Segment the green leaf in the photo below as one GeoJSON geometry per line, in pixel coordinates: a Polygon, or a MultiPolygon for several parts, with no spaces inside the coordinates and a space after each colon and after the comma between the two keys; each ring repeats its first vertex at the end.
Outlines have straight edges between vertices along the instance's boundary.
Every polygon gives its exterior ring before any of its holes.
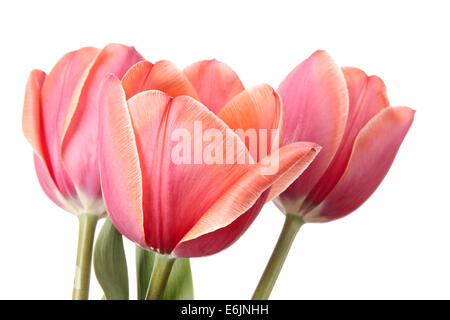
{"type": "MultiPolygon", "coordinates": [[[[163,298],[163,300],[193,300],[194,298],[192,274],[190,264],[190,260],[187,258],[177,258],[172,269],[163,298]]],[[[153,267],[155,256],[154,252],[145,250],[138,246],[136,246],[136,265],[137,281],[138,299],[143,300],[145,299],[153,267]]]]}
{"type": "Polygon", "coordinates": [[[126,260],[124,249],[122,236],[114,226],[109,218],[107,218],[104,224],[96,242],[94,252],[94,268],[97,279],[104,292],[104,298],[107,300],[129,300],[128,274],[126,260]]]}
{"type": "Polygon", "coordinates": [[[189,258],[177,258],[172,269],[164,295],[162,300],[194,300],[193,283],[190,262],[189,258]]]}
{"type": "Polygon", "coordinates": [[[146,250],[137,245],[135,250],[136,254],[136,266],[137,286],[137,290],[138,300],[145,300],[146,294],[148,288],[152,270],[153,270],[154,258],[154,253],[146,250]]]}

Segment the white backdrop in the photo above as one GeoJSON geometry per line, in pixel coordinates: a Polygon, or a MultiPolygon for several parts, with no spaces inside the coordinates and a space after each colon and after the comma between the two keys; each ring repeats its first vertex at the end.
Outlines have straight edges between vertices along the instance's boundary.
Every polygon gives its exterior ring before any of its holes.
{"type": "MultiPolygon", "coordinates": [[[[71,299],[78,225],[76,218],[55,206],[44,194],[36,179],[32,159],[32,152],[21,131],[21,116],[25,83],[33,67],[48,71],[65,52],[87,45],[101,47],[112,41],[134,46],[149,60],[169,59],[181,67],[201,59],[218,58],[235,69],[247,87],[264,82],[276,87],[288,72],[317,49],[326,49],[340,65],[353,65],[384,78],[392,105],[408,105],[417,111],[415,120],[387,177],[373,196],[356,212],[345,218],[326,224],[308,224],[300,231],[272,295],[272,299],[356,298],[450,298],[450,252],[449,167],[450,71],[449,12],[448,1],[236,1],[53,1],[2,1],[0,5],[1,54],[0,65],[1,112],[0,205],[0,298],[51,299],[71,299]]],[[[270,255],[283,223],[283,215],[270,203],[244,236],[232,247],[214,256],[192,260],[196,299],[246,299],[250,297],[270,255]]],[[[135,299],[134,246],[127,241],[131,296],[135,299]]],[[[102,294],[93,274],[91,286],[91,298],[100,298],[102,294]]]]}

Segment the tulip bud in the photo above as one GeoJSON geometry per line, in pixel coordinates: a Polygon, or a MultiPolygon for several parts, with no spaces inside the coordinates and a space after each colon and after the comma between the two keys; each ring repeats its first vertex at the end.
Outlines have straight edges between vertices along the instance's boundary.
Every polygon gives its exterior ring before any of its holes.
{"type": "Polygon", "coordinates": [[[314,162],[294,183],[275,200],[276,205],[285,213],[301,216],[305,222],[325,222],[340,218],[357,209],[376,189],[387,173],[404,138],[412,123],[415,111],[407,107],[390,107],[383,81],[375,76],[368,76],[361,70],[354,68],[339,68],[325,51],[317,51],[293,70],[280,85],[279,90],[285,106],[285,120],[284,143],[291,143],[297,141],[314,141],[321,145],[323,149],[314,162]]]}

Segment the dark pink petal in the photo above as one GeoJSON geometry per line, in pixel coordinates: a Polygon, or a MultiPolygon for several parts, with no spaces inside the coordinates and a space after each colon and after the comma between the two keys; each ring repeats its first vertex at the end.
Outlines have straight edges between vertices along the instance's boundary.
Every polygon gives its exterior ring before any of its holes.
{"type": "Polygon", "coordinates": [[[376,189],[387,173],[395,157],[400,146],[412,123],[415,111],[407,107],[391,107],[384,109],[366,124],[356,138],[348,164],[344,173],[335,187],[318,207],[306,215],[305,220],[311,222],[329,221],[345,216],[358,208],[363,202],[367,200],[376,189]]]}
{"type": "Polygon", "coordinates": [[[389,102],[384,83],[379,77],[373,76],[368,77],[361,69],[347,67],[343,69],[346,80],[349,93],[349,113],[345,131],[341,144],[326,172],[308,195],[305,205],[314,206],[322,201],[326,196],[334,187],[346,169],[355,140],[358,134],[367,122],[383,109],[389,106],[389,102]]]}
{"type": "Polygon", "coordinates": [[[345,79],[341,70],[325,51],[317,51],[293,70],[281,84],[278,91],[282,98],[285,110],[284,144],[288,144],[297,141],[312,141],[323,147],[315,160],[295,182],[281,194],[277,201],[290,213],[298,213],[304,199],[323,174],[332,160],[339,146],[344,133],[348,112],[348,96],[345,79]]]}

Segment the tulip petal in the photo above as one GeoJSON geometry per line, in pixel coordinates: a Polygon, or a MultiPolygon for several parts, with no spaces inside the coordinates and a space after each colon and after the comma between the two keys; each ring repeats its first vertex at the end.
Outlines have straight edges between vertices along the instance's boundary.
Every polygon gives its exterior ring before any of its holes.
{"type": "MultiPolygon", "coordinates": [[[[249,167],[249,170],[231,185],[227,189],[189,231],[183,238],[177,246],[174,253],[178,256],[201,256],[218,252],[231,244],[245,229],[249,225],[249,221],[244,219],[235,225],[231,225],[258,201],[265,202],[264,198],[259,200],[264,191],[268,189],[271,185],[285,173],[300,162],[304,168],[310,164],[316,155],[319,147],[316,144],[299,142],[288,145],[274,151],[269,157],[271,163],[277,162],[278,169],[275,173],[267,175],[262,174],[263,161],[249,167]],[[212,235],[218,231],[218,237],[217,239],[212,235]],[[230,227],[225,231],[219,229],[230,227]]],[[[296,179],[303,171],[299,171],[297,176],[293,176],[292,179],[296,179]]],[[[251,216],[246,218],[255,218],[251,216]]]]}
{"type": "Polygon", "coordinates": [[[209,233],[202,235],[195,239],[179,243],[176,247],[173,254],[179,257],[197,257],[211,255],[221,251],[229,247],[243,235],[257,217],[266,201],[268,195],[271,189],[266,189],[256,201],[251,208],[234,220],[233,222],[226,226],[209,233]]]}
{"type": "Polygon", "coordinates": [[[142,194],[142,180],[138,154],[133,130],[124,93],[118,78],[110,74],[106,78],[99,94],[99,135],[98,140],[99,150],[99,166],[103,196],[108,213],[115,227],[133,241],[145,247],[143,227],[142,194]]]}
{"type": "Polygon", "coordinates": [[[351,154],[355,139],[360,131],[368,121],[385,108],[389,107],[389,101],[386,92],[386,88],[383,82],[379,77],[373,76],[368,77],[361,69],[347,67],[343,69],[346,80],[349,93],[349,111],[347,123],[344,135],[340,146],[327,170],[308,195],[304,205],[309,205],[313,207],[321,202],[334,187],[344,172],[351,154]]]}
{"type": "Polygon", "coordinates": [[[125,75],[122,80],[122,85],[126,93],[127,100],[138,93],[147,90],[159,90],[164,92],[170,96],[174,97],[182,95],[186,95],[198,99],[197,94],[195,90],[184,73],[172,63],[169,61],[163,60],[155,63],[154,65],[148,61],[142,61],[133,66],[125,75]]]}
{"type": "Polygon", "coordinates": [[[244,135],[238,134],[242,139],[253,158],[258,161],[271,153],[273,147],[278,150],[280,142],[283,123],[283,111],[281,99],[274,89],[268,85],[264,84],[248,90],[244,90],[228,102],[220,111],[217,115],[233,130],[241,130],[244,135]]]}
{"type": "Polygon", "coordinates": [[[60,147],[61,137],[65,115],[69,107],[69,103],[74,89],[76,85],[83,73],[95,57],[99,49],[87,47],[65,54],[58,62],[48,75],[43,84],[41,92],[41,110],[40,115],[41,127],[41,131],[40,135],[43,146],[43,153],[46,154],[46,163],[48,170],[55,182],[58,188],[64,197],[68,197],[75,194],[76,191],[70,178],[61,163],[60,152],[60,147]]]}
{"type": "Polygon", "coordinates": [[[143,189],[144,227],[147,246],[163,253],[170,253],[175,246],[225,190],[246,171],[248,166],[242,159],[249,155],[244,145],[240,140],[223,122],[197,101],[187,96],[181,96],[173,99],[161,91],[145,91],[129,99],[128,103],[135,133],[143,179],[143,189]],[[204,153],[207,148],[212,146],[215,150],[219,149],[220,162],[209,162],[204,153]],[[216,133],[218,137],[207,143],[202,140],[207,131],[216,133]],[[225,162],[226,152],[233,151],[230,165],[225,162]],[[184,155],[179,160],[177,150],[179,146],[187,147],[180,152],[184,155]],[[229,145],[234,146],[233,150],[226,150],[229,145]]]}
{"type": "Polygon", "coordinates": [[[106,74],[111,73],[121,78],[130,67],[143,58],[134,48],[116,44],[110,44],[105,47],[97,56],[95,60],[83,75],[75,90],[64,124],[63,134],[61,142],[61,155],[66,169],[77,188],[81,189],[88,196],[95,198],[101,197],[101,190],[99,182],[97,157],[98,115],[98,92],[106,74]]]}
{"type": "Polygon", "coordinates": [[[33,70],[30,75],[27,82],[24,103],[22,122],[23,131],[26,138],[34,150],[40,158],[47,162],[46,157],[44,154],[44,148],[42,138],[41,100],[41,89],[46,77],[45,72],[38,70],[33,70]]]}
{"type": "MultiPolygon", "coordinates": [[[[310,165],[309,163],[298,162],[294,165],[285,173],[278,179],[274,182],[266,199],[266,202],[268,202],[275,199],[275,205],[279,206],[278,202],[275,198],[277,197],[289,187],[310,165]]],[[[321,147],[317,145],[316,149],[318,154],[321,149],[321,147]]],[[[285,213],[284,209],[281,205],[281,210],[285,213]]]]}
{"type": "Polygon", "coordinates": [[[30,75],[27,82],[24,103],[22,123],[24,135],[34,150],[34,160],[36,171],[40,185],[48,197],[61,208],[66,209],[60,200],[61,196],[53,178],[49,170],[49,163],[45,140],[42,135],[41,100],[41,89],[47,75],[42,71],[38,70],[33,70],[30,75]]]}
{"type": "Polygon", "coordinates": [[[150,89],[148,83],[153,65],[152,63],[146,60],[144,60],[137,63],[130,68],[125,74],[122,79],[122,86],[126,95],[127,100],[138,93],[150,89]]]}
{"type": "Polygon", "coordinates": [[[34,160],[35,168],[39,183],[47,196],[56,204],[63,209],[67,210],[60,200],[59,191],[49,171],[47,166],[41,157],[34,153],[34,160]]]}
{"type": "Polygon", "coordinates": [[[185,68],[184,71],[189,80],[193,85],[198,95],[201,102],[217,115],[221,108],[237,94],[244,90],[244,86],[235,72],[230,67],[223,63],[216,60],[204,60],[195,63],[185,68]]]}
{"type": "Polygon", "coordinates": [[[289,213],[295,213],[299,210],[303,200],[325,171],[336,152],[343,136],[348,112],[348,95],[345,80],[341,70],[325,51],[317,51],[293,70],[281,84],[278,91],[283,100],[285,111],[284,144],[299,141],[314,141],[322,147],[321,151],[312,164],[305,171],[302,176],[280,195],[279,201],[284,204],[289,204],[289,213]]]}
{"type": "Polygon", "coordinates": [[[353,148],[346,170],[335,187],[318,207],[313,211],[305,216],[305,220],[309,222],[317,222],[328,221],[340,218],[350,213],[358,208],[374,192],[385,176],[391,166],[399,148],[412,123],[415,111],[407,107],[390,107],[383,110],[367,123],[356,138],[353,148]]]}

